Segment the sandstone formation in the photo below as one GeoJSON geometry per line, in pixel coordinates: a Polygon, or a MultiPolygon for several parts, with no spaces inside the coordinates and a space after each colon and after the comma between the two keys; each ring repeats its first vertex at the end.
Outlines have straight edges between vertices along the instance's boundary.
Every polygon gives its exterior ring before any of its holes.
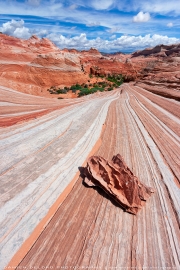
{"type": "Polygon", "coordinates": [[[47,90],[50,87],[56,85],[68,86],[77,83],[86,83],[89,77],[82,72],[81,68],[80,59],[77,53],[68,51],[66,52],[58,48],[51,42],[47,39],[40,39],[34,36],[27,40],[22,40],[2,34],[0,34],[0,44],[1,48],[0,55],[0,67],[1,85],[21,92],[38,96],[48,97],[52,97],[47,90]]]}
{"type": "MultiPolygon", "coordinates": [[[[29,181],[37,187],[38,183],[36,177],[43,175],[42,183],[42,192],[37,201],[28,211],[33,216],[23,216],[18,203],[11,215],[11,220],[17,220],[16,213],[24,217],[21,217],[9,236],[6,228],[7,237],[3,241],[5,250],[9,247],[9,254],[13,254],[27,238],[27,229],[30,236],[11,262],[11,266],[19,259],[19,268],[38,267],[42,269],[44,265],[55,268],[64,267],[69,268],[73,266],[80,267],[105,269],[118,268],[140,269],[161,268],[180,269],[180,263],[179,257],[180,239],[179,227],[180,221],[180,168],[179,163],[180,141],[180,109],[177,100],[162,97],[130,83],[131,84],[123,84],[119,90],[103,93],[101,97],[95,95],[84,97],[81,106],[77,105],[77,115],[68,107],[62,115],[67,119],[68,113],[72,112],[73,122],[80,113],[78,120],[69,127],[67,132],[38,154],[34,154],[36,158],[33,162],[38,163],[38,169],[34,167],[33,163],[23,162],[20,168],[15,169],[25,175],[25,182],[29,181]],[[87,154],[88,146],[92,147],[91,136],[97,132],[96,127],[103,127],[98,146],[90,155],[100,156],[109,161],[114,153],[119,153],[126,161],[127,165],[144,185],[152,187],[156,192],[150,197],[145,205],[137,215],[132,215],[113,205],[105,191],[95,192],[93,188],[87,188],[82,185],[82,178],[77,176],[72,190],[63,202],[59,204],[52,215],[45,220],[38,234],[38,227],[32,237],[31,233],[32,225],[36,226],[35,221],[40,219],[39,215],[45,207],[52,205],[51,198],[47,194],[49,181],[54,181],[58,177],[57,187],[62,186],[62,191],[73,178],[75,168],[85,166],[79,158],[83,155],[82,160],[87,154]],[[117,98],[110,101],[105,122],[94,119],[104,107],[102,97],[106,94],[106,99],[117,98]],[[76,155],[69,154],[64,160],[63,156],[74,146],[76,150],[76,155]],[[93,131],[89,130],[89,136],[85,131],[94,120],[96,124],[93,131]],[[16,250],[12,252],[13,243],[18,243],[16,250]],[[28,171],[28,166],[37,173],[31,176],[32,171],[28,171]],[[48,183],[44,179],[47,175],[48,183]],[[101,98],[102,104],[97,100],[101,98]],[[78,139],[81,145],[77,144],[78,139]],[[47,190],[44,195],[43,190],[47,190]]],[[[23,136],[24,131],[14,127],[20,140],[23,136]]],[[[21,185],[20,197],[26,194],[26,188],[21,185]]],[[[62,124],[62,117],[55,126],[59,129],[62,124]]],[[[52,133],[47,126],[43,133],[52,133]]],[[[45,123],[53,121],[44,116],[45,123]]],[[[53,122],[60,112],[56,111],[53,122]]],[[[24,203],[30,199],[25,196],[24,203]]],[[[29,145],[30,136],[25,144],[29,145]]],[[[11,221],[6,218],[4,224],[11,221]]],[[[55,192],[49,187],[51,194],[55,192]]],[[[18,197],[14,197],[14,205],[18,197]]],[[[11,149],[11,156],[15,152],[11,149]]],[[[12,179],[16,179],[15,172],[12,179]]],[[[18,192],[16,187],[13,192],[18,192]]]]}
{"type": "MultiPolygon", "coordinates": [[[[92,83],[96,82],[98,76],[106,76],[109,74],[122,74],[127,82],[132,81],[151,81],[163,87],[165,86],[172,87],[179,89],[180,71],[180,45],[160,45],[153,48],[147,49],[127,55],[121,53],[117,53],[112,55],[108,54],[103,54],[92,48],[88,51],[78,51],[74,49],[65,49],[61,50],[55,46],[52,42],[45,38],[41,39],[33,35],[29,40],[22,40],[2,34],[0,34],[0,44],[1,48],[0,55],[0,67],[1,85],[24,93],[53,98],[58,97],[49,93],[47,89],[53,86],[64,87],[69,87],[74,84],[92,83]],[[97,78],[95,79],[88,78],[91,74],[97,78]]],[[[63,96],[68,98],[75,97],[71,93],[63,96]]]]}
{"type": "Polygon", "coordinates": [[[169,45],[165,45],[161,44],[162,45],[158,45],[153,48],[148,48],[141,51],[138,51],[132,54],[132,57],[143,56],[150,56],[154,55],[164,57],[171,55],[179,55],[180,53],[180,44],[169,45]]]}
{"type": "Polygon", "coordinates": [[[136,57],[119,55],[107,56],[94,50],[82,52],[74,50],[60,50],[48,40],[35,37],[25,41],[0,34],[0,160],[0,269],[8,268],[37,269],[85,268],[112,269],[155,269],[159,268],[180,269],[179,251],[180,247],[180,173],[179,158],[180,148],[179,63],[179,56],[177,52],[165,56],[152,54],[147,56],[141,55],[136,57]],[[143,185],[152,187],[156,192],[148,200],[146,204],[137,215],[132,215],[113,205],[104,189],[95,192],[92,188],[84,188],[78,168],[86,165],[88,156],[100,156],[108,160],[116,153],[120,153],[129,168],[143,185]],[[136,81],[122,84],[120,88],[113,91],[101,92],[79,98],[58,100],[46,91],[52,85],[67,85],[90,80],[89,73],[91,67],[110,72],[124,73],[127,77],[132,76],[136,81]]]}
{"type": "Polygon", "coordinates": [[[1,85],[25,93],[44,97],[57,98],[57,95],[52,95],[46,90],[52,86],[68,87],[76,83],[80,84],[90,82],[89,74],[100,75],[112,74],[113,73],[136,76],[133,68],[124,62],[118,59],[113,59],[110,57],[103,57],[101,53],[94,49],[80,52],[72,49],[71,50],[65,49],[61,50],[55,46],[52,42],[45,38],[41,39],[33,35],[29,40],[23,40],[2,34],[0,34],[0,44],[1,48],[0,53],[0,67],[1,85]],[[102,72],[90,72],[94,67],[102,72]]]}
{"type": "Polygon", "coordinates": [[[137,177],[135,177],[131,171],[125,163],[122,157],[118,154],[119,155],[113,156],[112,161],[108,161],[101,157],[93,156],[88,159],[87,164],[83,171],[84,183],[91,187],[97,186],[101,188],[106,192],[126,211],[130,213],[135,214],[141,209],[145,202],[151,195],[154,192],[153,189],[147,187],[140,182],[137,177]]]}

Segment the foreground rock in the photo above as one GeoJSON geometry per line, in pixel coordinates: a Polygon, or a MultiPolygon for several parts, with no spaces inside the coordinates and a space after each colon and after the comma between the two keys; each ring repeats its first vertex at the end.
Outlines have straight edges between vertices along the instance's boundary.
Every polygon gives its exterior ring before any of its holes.
{"type": "Polygon", "coordinates": [[[130,169],[126,165],[122,157],[118,154],[112,158],[112,161],[108,161],[101,157],[93,156],[88,159],[87,165],[84,169],[83,174],[84,178],[84,182],[89,186],[94,187],[92,186],[97,186],[101,188],[106,192],[122,206],[124,210],[130,213],[135,214],[141,209],[145,202],[151,195],[155,191],[151,188],[147,187],[141,183],[136,176],[134,176],[130,169]]]}

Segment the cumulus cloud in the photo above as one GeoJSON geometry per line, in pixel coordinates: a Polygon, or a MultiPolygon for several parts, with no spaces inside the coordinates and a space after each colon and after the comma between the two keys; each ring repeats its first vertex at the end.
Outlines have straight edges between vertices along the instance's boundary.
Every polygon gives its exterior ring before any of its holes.
{"type": "Polygon", "coordinates": [[[115,39],[116,37],[116,35],[113,35],[109,38],[111,39],[115,39]]]}
{"type": "Polygon", "coordinates": [[[173,27],[173,23],[171,22],[166,25],[169,27],[173,27]]]}
{"type": "Polygon", "coordinates": [[[84,48],[88,48],[89,44],[89,41],[84,33],[80,34],[80,36],[76,36],[71,38],[70,37],[66,37],[62,35],[59,36],[53,33],[52,33],[47,36],[47,38],[48,38],[54,42],[55,44],[61,48],[79,48],[83,49],[84,48]]]}
{"type": "Polygon", "coordinates": [[[137,15],[133,17],[133,22],[137,23],[146,22],[150,20],[150,15],[147,11],[147,13],[143,13],[141,10],[137,15]]]}
{"type": "Polygon", "coordinates": [[[47,30],[43,29],[38,30],[39,29],[33,30],[35,31],[31,30],[32,31],[29,30],[31,34],[32,35],[36,35],[41,38],[47,36],[49,34],[47,30]]]}
{"type": "Polygon", "coordinates": [[[88,39],[85,33],[83,33],[78,36],[72,37],[66,37],[62,35],[58,36],[54,34],[52,34],[48,35],[48,38],[52,40],[58,47],[63,48],[75,48],[80,50],[87,49],[85,50],[92,48],[90,47],[94,47],[101,51],[116,51],[123,50],[121,51],[133,50],[142,49],[146,47],[153,47],[159,44],[168,44],[179,43],[180,39],[174,38],[169,38],[168,36],[156,35],[158,34],[151,36],[150,34],[143,36],[130,36],[124,35],[116,39],[110,40],[104,40],[98,37],[99,38],[93,39],[88,39]]]}
{"type": "MultiPolygon", "coordinates": [[[[6,34],[26,39],[30,37],[33,33],[40,37],[46,37],[55,43],[58,47],[63,48],[75,48],[80,50],[89,49],[92,47],[94,47],[101,51],[113,52],[118,51],[134,51],[138,49],[142,49],[146,47],[153,47],[159,44],[168,44],[179,43],[180,39],[175,38],[161,35],[151,35],[149,34],[144,36],[138,35],[140,36],[133,36],[123,35],[117,39],[115,34],[110,37],[111,38],[105,40],[99,37],[94,39],[88,39],[85,33],[80,33],[82,34],[72,37],[68,37],[64,35],[60,35],[54,32],[49,33],[46,29],[35,29],[37,30],[30,29],[24,26],[24,21],[22,20],[18,21],[12,20],[5,23],[0,27],[0,31],[6,34]]],[[[75,28],[71,28],[71,31],[75,31],[75,28]]]]}
{"type": "Polygon", "coordinates": [[[17,20],[12,20],[7,22],[3,24],[2,23],[2,27],[0,27],[0,32],[4,33],[5,34],[9,35],[23,39],[27,39],[31,37],[32,35],[36,35],[40,37],[44,37],[48,35],[50,33],[45,29],[30,29],[24,26],[24,22],[23,20],[15,21],[17,20]]]}
{"type": "Polygon", "coordinates": [[[1,28],[0,26],[0,32],[4,33],[5,34],[14,36],[20,38],[26,39],[30,37],[31,35],[31,34],[28,28],[24,27],[24,21],[22,20],[19,21],[13,20],[10,21],[5,23],[4,22],[1,28]]]}

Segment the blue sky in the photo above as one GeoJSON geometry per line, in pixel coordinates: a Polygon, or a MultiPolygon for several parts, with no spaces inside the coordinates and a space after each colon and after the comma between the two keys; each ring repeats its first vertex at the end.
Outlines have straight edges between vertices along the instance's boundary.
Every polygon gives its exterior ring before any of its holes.
{"type": "Polygon", "coordinates": [[[80,50],[95,47],[101,51],[108,52],[122,51],[127,52],[154,46],[164,43],[165,44],[180,43],[180,0],[173,0],[169,1],[165,0],[110,0],[73,0],[60,1],[58,0],[0,0],[0,31],[6,34],[22,38],[27,39],[34,34],[40,37],[46,37],[53,41],[59,48],[76,48],[80,50]]]}

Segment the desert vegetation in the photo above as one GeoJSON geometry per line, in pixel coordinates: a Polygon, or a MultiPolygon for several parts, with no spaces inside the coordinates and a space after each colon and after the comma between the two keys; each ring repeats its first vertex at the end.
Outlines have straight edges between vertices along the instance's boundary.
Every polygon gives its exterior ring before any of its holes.
{"type": "MultiPolygon", "coordinates": [[[[121,74],[109,74],[106,76],[93,76],[91,73],[89,77],[93,79],[94,77],[99,78],[99,77],[103,79],[103,81],[96,81],[95,83],[91,83],[89,79],[88,82],[89,83],[84,84],[84,83],[80,85],[81,84],[70,85],[72,86],[68,87],[61,88],[57,86],[52,86],[46,91],[49,91],[50,94],[67,94],[70,90],[73,94],[74,93],[79,97],[95,93],[99,91],[101,92],[106,91],[111,91],[116,88],[117,88],[123,83],[125,79],[123,75],[121,74]]],[[[59,96],[58,99],[60,99],[59,96]]]]}

